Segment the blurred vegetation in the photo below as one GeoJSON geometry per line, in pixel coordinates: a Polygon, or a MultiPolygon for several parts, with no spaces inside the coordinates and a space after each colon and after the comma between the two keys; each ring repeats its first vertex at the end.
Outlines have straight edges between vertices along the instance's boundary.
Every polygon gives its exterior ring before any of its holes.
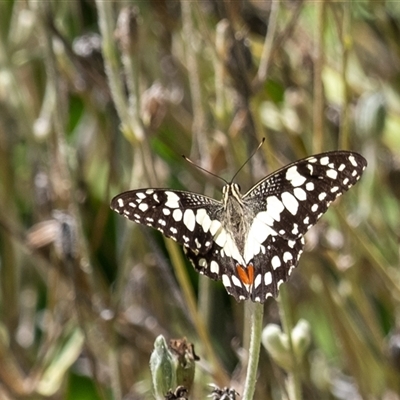
{"type": "Polygon", "coordinates": [[[342,148],[359,151],[370,163],[359,184],[341,199],[306,236],[306,250],[278,301],[269,299],[265,305],[264,326],[268,325],[262,340],[273,337],[272,351],[262,348],[255,399],[288,399],[301,398],[289,390],[291,378],[298,382],[303,399],[400,399],[400,273],[399,268],[400,124],[400,3],[368,0],[355,2],[257,1],[84,1],[1,1],[0,6],[0,319],[0,399],[151,399],[153,391],[149,363],[155,339],[161,334],[168,340],[186,337],[199,359],[189,399],[204,399],[211,391],[208,383],[242,392],[246,370],[249,335],[248,304],[237,304],[219,283],[197,275],[179,248],[155,231],[132,224],[109,209],[110,198],[124,190],[152,186],[186,189],[220,198],[221,182],[200,172],[180,157],[184,154],[203,167],[229,180],[264,136],[267,142],[235,179],[245,190],[266,174],[295,159],[318,152],[342,148]],[[293,328],[293,344],[287,348],[287,335],[293,328]],[[286,322],[282,333],[280,323],[286,309],[286,322]]]}

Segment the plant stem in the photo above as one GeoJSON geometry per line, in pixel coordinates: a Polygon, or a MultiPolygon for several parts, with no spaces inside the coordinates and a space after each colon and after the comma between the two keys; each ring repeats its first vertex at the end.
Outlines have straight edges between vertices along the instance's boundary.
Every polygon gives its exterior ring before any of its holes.
{"type": "Polygon", "coordinates": [[[316,9],[317,13],[316,20],[316,47],[315,45],[316,55],[314,61],[314,95],[313,118],[313,151],[317,153],[322,151],[324,142],[323,134],[324,96],[324,92],[322,76],[324,61],[324,39],[325,21],[324,16],[325,4],[325,0],[316,3],[316,9]]]}
{"type": "Polygon", "coordinates": [[[264,309],[263,304],[249,302],[249,304],[251,315],[251,332],[249,350],[249,358],[248,362],[246,379],[244,387],[244,392],[241,400],[252,400],[254,395],[257,378],[257,373],[260,350],[263,315],[264,309]]]}

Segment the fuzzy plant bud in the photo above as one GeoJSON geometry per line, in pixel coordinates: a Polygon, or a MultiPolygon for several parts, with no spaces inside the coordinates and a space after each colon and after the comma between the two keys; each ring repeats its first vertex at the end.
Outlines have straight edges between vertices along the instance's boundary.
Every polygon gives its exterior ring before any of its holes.
{"type": "Polygon", "coordinates": [[[303,359],[304,355],[309,348],[311,341],[311,328],[309,322],[303,319],[300,319],[292,331],[292,341],[293,349],[296,355],[297,359],[303,359]]]}
{"type": "Polygon", "coordinates": [[[355,115],[355,126],[357,134],[365,139],[369,138],[373,138],[380,135],[382,132],[385,124],[386,116],[386,108],[385,99],[382,93],[378,92],[366,93],[361,96],[357,103],[355,115]]]}
{"type": "Polygon", "coordinates": [[[169,390],[176,387],[176,375],[175,364],[165,339],[162,335],[159,335],[154,342],[154,349],[150,358],[150,367],[152,378],[154,392],[156,399],[164,399],[165,394],[167,394],[169,390]]]}
{"type": "Polygon", "coordinates": [[[268,324],[264,329],[262,335],[262,343],[271,357],[276,363],[278,365],[287,371],[291,371],[293,367],[294,358],[299,362],[304,356],[311,342],[311,332],[309,323],[304,320],[299,320],[298,322],[291,332],[292,345],[294,356],[290,352],[290,346],[288,336],[284,333],[278,325],[272,324],[268,324]]]}
{"type": "Polygon", "coordinates": [[[275,362],[278,365],[284,369],[284,370],[289,371],[292,369],[293,363],[292,357],[289,351],[289,347],[288,338],[286,334],[282,332],[280,326],[273,324],[268,324],[264,329],[262,333],[262,343],[268,353],[275,362]]]}

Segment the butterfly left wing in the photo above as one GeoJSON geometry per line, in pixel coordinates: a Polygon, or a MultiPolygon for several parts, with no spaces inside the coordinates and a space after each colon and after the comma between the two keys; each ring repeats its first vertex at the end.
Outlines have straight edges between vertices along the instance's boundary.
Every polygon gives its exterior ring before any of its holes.
{"type": "MultiPolygon", "coordinates": [[[[111,208],[127,218],[137,223],[155,228],[168,237],[183,245],[184,251],[196,270],[214,280],[222,280],[225,286],[231,285],[227,277],[234,273],[236,265],[231,257],[223,257],[221,251],[227,239],[221,224],[220,219],[223,208],[222,203],[206,196],[190,192],[162,189],[141,189],[122,193],[113,198],[111,202],[111,208]]],[[[240,299],[248,298],[249,292],[243,292],[239,289],[233,294],[239,301],[239,296],[244,295],[240,299]]]]}
{"type": "Polygon", "coordinates": [[[137,223],[155,228],[165,235],[181,244],[187,248],[191,248],[195,252],[206,252],[211,247],[213,239],[213,234],[218,229],[218,224],[214,221],[215,217],[220,211],[222,204],[214,199],[195,193],[183,191],[164,189],[140,189],[125,192],[114,197],[111,202],[111,208],[115,211],[127,218],[137,223]]]}

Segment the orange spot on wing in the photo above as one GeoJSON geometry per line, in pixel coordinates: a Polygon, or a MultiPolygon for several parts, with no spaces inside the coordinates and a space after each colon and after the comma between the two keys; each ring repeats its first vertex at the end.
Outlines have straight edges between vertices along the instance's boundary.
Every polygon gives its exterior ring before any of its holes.
{"type": "Polygon", "coordinates": [[[241,265],[237,264],[236,267],[237,273],[242,283],[248,285],[252,285],[254,281],[254,268],[252,264],[249,264],[246,268],[241,265]]]}

